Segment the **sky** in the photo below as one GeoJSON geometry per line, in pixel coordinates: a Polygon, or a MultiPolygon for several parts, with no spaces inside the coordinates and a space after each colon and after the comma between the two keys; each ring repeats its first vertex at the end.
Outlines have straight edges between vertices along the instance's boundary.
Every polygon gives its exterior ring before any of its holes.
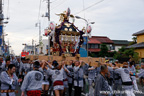
{"type": "MultiPolygon", "coordinates": [[[[50,6],[51,21],[53,21],[58,24],[59,24],[59,18],[60,17],[55,14],[61,13],[69,8],[71,9],[71,14],[76,15],[74,16],[79,16],[86,19],[90,22],[95,22],[95,24],[91,25],[92,27],[92,35],[95,36],[106,36],[113,40],[132,40],[132,34],[139,31],[144,29],[144,0],[103,0],[103,2],[93,5],[96,3],[102,1],[102,0],[50,0],[51,2],[50,6]],[[82,11],[82,10],[88,8],[87,10],[82,11]]],[[[24,46],[21,44],[25,43],[28,44],[32,44],[32,39],[34,39],[36,44],[38,44],[39,36],[39,28],[34,25],[40,21],[41,23],[41,30],[42,34],[44,34],[44,30],[48,25],[48,20],[46,17],[42,17],[47,11],[47,0],[7,0],[3,0],[4,5],[3,6],[3,11],[5,18],[9,17],[10,18],[8,21],[9,23],[5,25],[4,29],[4,33],[9,35],[5,36],[6,44],[9,40],[11,47],[12,45],[11,50],[14,50],[15,55],[19,55],[22,50],[24,46]]],[[[75,21],[75,25],[80,29],[87,25],[86,24],[84,20],[76,19],[75,21]]],[[[41,38],[46,39],[44,36],[41,38]]],[[[6,19],[3,21],[7,21],[6,19]]]]}

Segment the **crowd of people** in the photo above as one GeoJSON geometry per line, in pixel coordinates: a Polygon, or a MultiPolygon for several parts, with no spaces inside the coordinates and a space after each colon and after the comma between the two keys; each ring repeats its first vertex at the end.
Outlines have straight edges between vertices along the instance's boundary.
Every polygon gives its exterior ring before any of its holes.
{"type": "Polygon", "coordinates": [[[83,96],[80,94],[85,93],[85,96],[135,96],[135,92],[141,92],[138,88],[136,78],[140,79],[141,86],[144,82],[144,65],[142,65],[142,66],[139,73],[136,73],[136,70],[134,65],[135,63],[134,61],[124,62],[123,63],[121,67],[117,60],[115,63],[109,63],[109,61],[104,62],[106,63],[101,63],[98,61],[96,61],[98,65],[94,65],[90,62],[85,62],[80,60],[78,61],[72,61],[74,60],[67,61],[63,60],[61,61],[57,61],[56,58],[52,61],[40,60],[31,60],[28,58],[23,58],[12,56],[11,56],[4,58],[5,57],[0,57],[0,89],[0,96],[16,96],[17,93],[16,89],[18,85],[21,90],[21,96],[83,96]]]}

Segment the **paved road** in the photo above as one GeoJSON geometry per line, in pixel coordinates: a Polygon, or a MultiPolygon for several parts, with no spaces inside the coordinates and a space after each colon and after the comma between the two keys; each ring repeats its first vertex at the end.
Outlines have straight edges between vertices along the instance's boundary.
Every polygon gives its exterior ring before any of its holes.
{"type": "MultiPolygon", "coordinates": [[[[144,96],[144,88],[142,88],[138,83],[139,90],[143,91],[143,94],[135,94],[135,96],[144,96]]],[[[17,88],[19,92],[16,96],[21,96],[21,94],[20,87],[17,88]]],[[[85,96],[85,93],[82,92],[81,96],[85,96]]],[[[73,88],[73,93],[72,94],[74,94],[74,90],[73,88]]],[[[67,94],[66,96],[68,96],[67,94]]],[[[72,96],[73,96],[74,95],[72,95],[72,96]]]]}

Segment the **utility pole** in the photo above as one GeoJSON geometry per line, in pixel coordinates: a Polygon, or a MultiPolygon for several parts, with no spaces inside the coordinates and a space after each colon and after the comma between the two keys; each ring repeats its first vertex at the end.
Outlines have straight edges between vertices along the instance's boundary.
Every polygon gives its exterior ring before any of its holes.
{"type": "Polygon", "coordinates": [[[41,42],[41,22],[39,20],[39,46],[41,42]]]}
{"type": "Polygon", "coordinates": [[[0,25],[2,25],[3,18],[3,14],[2,11],[3,13],[2,6],[2,0],[0,0],[0,25]]]}
{"type": "MultiPolygon", "coordinates": [[[[3,14],[2,14],[2,0],[0,0],[0,26],[2,26],[3,27],[2,21],[3,22],[3,14]]],[[[2,44],[0,44],[0,54],[1,56],[4,55],[2,54],[2,44]]],[[[0,36],[0,39],[4,38],[2,36],[3,36],[3,32],[2,32],[2,35],[0,36]]],[[[3,31],[3,30],[0,30],[3,31]]],[[[2,40],[2,41],[4,41],[2,40]]],[[[3,29],[3,28],[2,29],[3,29]]]]}
{"type": "MultiPolygon", "coordinates": [[[[50,0],[48,0],[48,23],[50,20],[50,0]]],[[[50,56],[50,36],[48,34],[48,56],[50,56]]]]}
{"type": "Polygon", "coordinates": [[[32,56],[34,53],[34,40],[32,38],[32,56]]]}
{"type": "Polygon", "coordinates": [[[50,0],[48,0],[48,21],[50,21],[50,0]]]}

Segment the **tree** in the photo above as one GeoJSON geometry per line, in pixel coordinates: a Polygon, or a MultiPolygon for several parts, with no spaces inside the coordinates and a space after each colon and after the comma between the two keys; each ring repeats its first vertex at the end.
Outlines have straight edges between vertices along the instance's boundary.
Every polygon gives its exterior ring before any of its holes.
{"type": "Polygon", "coordinates": [[[107,53],[110,54],[107,56],[112,57],[118,52],[114,51],[112,52],[107,53]]]}
{"type": "Polygon", "coordinates": [[[138,53],[136,52],[135,52],[132,59],[134,61],[137,63],[139,62],[140,58],[138,53]]]}
{"type": "Polygon", "coordinates": [[[108,52],[108,48],[107,48],[106,44],[101,44],[101,48],[99,49],[101,49],[99,53],[99,56],[102,57],[109,56],[108,52]]]}
{"type": "Polygon", "coordinates": [[[133,41],[128,44],[131,45],[138,43],[137,42],[137,37],[133,37],[132,39],[133,41]]]}
{"type": "Polygon", "coordinates": [[[137,37],[133,37],[132,39],[134,43],[137,43],[137,37]]]}
{"type": "Polygon", "coordinates": [[[122,62],[126,61],[130,58],[136,62],[140,61],[139,60],[139,56],[137,52],[136,51],[135,53],[133,48],[129,49],[127,49],[123,47],[120,49],[119,50],[114,56],[114,58],[120,60],[118,61],[122,62]]]}
{"type": "Polygon", "coordinates": [[[123,46],[124,47],[120,48],[118,52],[122,53],[127,49],[123,46]]]}

